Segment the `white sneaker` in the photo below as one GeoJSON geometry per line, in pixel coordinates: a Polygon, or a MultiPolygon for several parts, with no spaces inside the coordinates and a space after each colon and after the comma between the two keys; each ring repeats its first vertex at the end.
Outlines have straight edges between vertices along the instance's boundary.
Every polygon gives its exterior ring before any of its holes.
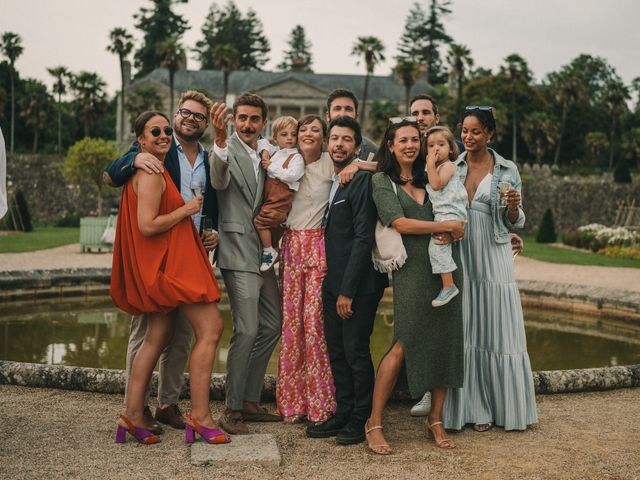
{"type": "Polygon", "coordinates": [[[430,411],[431,405],[431,399],[430,392],[427,392],[420,401],[411,408],[410,412],[411,416],[419,417],[423,417],[428,415],[430,411]]]}
{"type": "Polygon", "coordinates": [[[272,249],[271,251],[263,250],[261,261],[260,271],[265,272],[274,266],[275,262],[278,258],[278,254],[276,250],[272,249]]]}

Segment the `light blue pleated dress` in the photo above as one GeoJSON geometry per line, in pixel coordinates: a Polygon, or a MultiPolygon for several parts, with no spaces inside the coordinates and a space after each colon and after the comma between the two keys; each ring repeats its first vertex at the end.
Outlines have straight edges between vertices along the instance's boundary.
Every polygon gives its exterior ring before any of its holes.
{"type": "Polygon", "coordinates": [[[445,403],[442,418],[445,428],[459,430],[467,424],[481,424],[491,422],[508,430],[522,430],[538,421],[532,372],[527,349],[522,309],[519,292],[515,279],[514,265],[510,243],[500,244],[495,243],[490,205],[491,173],[482,181],[468,210],[468,222],[464,239],[460,242],[461,256],[464,271],[463,312],[465,370],[463,388],[449,389],[445,403]]]}

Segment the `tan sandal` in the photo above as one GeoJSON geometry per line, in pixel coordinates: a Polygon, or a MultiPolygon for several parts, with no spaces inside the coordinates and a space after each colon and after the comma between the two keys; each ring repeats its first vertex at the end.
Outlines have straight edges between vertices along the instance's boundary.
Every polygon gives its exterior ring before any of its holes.
{"type": "Polygon", "coordinates": [[[392,453],[392,449],[387,443],[376,445],[372,445],[369,441],[369,433],[375,430],[383,430],[383,427],[381,425],[368,428],[368,421],[365,427],[365,435],[367,439],[368,444],[368,448],[369,448],[371,452],[381,455],[388,455],[392,453]]]}
{"type": "Polygon", "coordinates": [[[427,436],[433,438],[435,442],[437,447],[444,449],[452,449],[457,447],[451,438],[445,438],[438,441],[432,428],[438,425],[442,425],[444,424],[440,421],[429,424],[427,420],[426,424],[428,428],[427,432],[427,436]]]}

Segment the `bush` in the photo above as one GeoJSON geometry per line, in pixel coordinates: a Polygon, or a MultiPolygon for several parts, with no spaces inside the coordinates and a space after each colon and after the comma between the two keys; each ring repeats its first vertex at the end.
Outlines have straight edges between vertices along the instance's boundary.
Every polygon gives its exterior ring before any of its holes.
{"type": "Polygon", "coordinates": [[[547,209],[544,214],[543,218],[536,237],[536,242],[541,243],[552,243],[556,242],[557,238],[553,217],[551,209],[547,209]]]}
{"type": "Polygon", "coordinates": [[[55,222],[55,227],[80,227],[80,214],[67,214],[55,222]]]}
{"type": "Polygon", "coordinates": [[[599,224],[590,224],[585,226],[580,227],[576,230],[568,230],[563,233],[563,243],[579,248],[589,249],[595,252],[609,246],[618,246],[623,247],[628,246],[632,246],[640,242],[640,235],[623,227],[609,227],[599,224]]]}
{"type": "Polygon", "coordinates": [[[614,171],[614,183],[632,183],[628,161],[627,163],[625,160],[620,160],[617,165],[614,171]]]}
{"type": "Polygon", "coordinates": [[[22,191],[17,190],[13,197],[8,199],[9,200],[8,211],[2,222],[2,228],[9,230],[14,230],[26,232],[32,231],[33,229],[28,205],[22,191]]]}

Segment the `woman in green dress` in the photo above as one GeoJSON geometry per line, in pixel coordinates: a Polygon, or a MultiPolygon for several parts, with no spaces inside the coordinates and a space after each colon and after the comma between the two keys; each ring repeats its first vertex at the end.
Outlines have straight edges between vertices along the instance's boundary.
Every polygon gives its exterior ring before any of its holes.
{"type": "MultiPolygon", "coordinates": [[[[426,191],[425,153],[421,148],[419,127],[414,117],[391,119],[376,158],[379,172],[373,176],[373,196],[381,222],[387,226],[391,225],[400,233],[407,252],[407,262],[393,273],[394,335],[391,347],[379,365],[374,390],[372,412],[366,426],[368,446],[376,454],[390,454],[391,449],[385,440],[382,430],[382,414],[387,401],[398,379],[407,382],[412,397],[419,398],[427,391],[432,391],[432,409],[427,421],[428,433],[433,436],[438,447],[454,448],[455,444],[446,434],[440,417],[447,389],[461,386],[463,381],[463,339],[461,294],[443,307],[433,308],[430,301],[439,293],[441,284],[439,275],[432,274],[428,251],[430,235],[436,233],[449,233],[454,240],[462,239],[464,232],[464,221],[434,222],[432,210],[426,191]],[[406,374],[401,375],[404,365],[406,374]]],[[[454,283],[462,285],[462,271],[458,268],[454,273],[454,283]]],[[[453,258],[457,265],[461,265],[458,252],[455,248],[453,258]]]]}

